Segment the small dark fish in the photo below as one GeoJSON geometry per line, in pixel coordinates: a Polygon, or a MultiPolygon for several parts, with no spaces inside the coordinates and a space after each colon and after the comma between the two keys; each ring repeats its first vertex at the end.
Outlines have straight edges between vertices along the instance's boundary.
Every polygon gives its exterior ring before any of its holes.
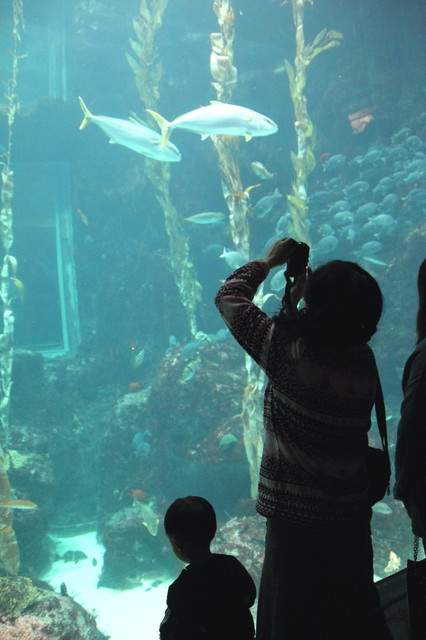
{"type": "Polygon", "coordinates": [[[286,213],[280,217],[275,227],[275,233],[279,235],[284,235],[287,231],[291,222],[291,215],[290,213],[286,213]]]}
{"type": "Polygon", "coordinates": [[[420,181],[423,177],[425,172],[421,171],[413,171],[408,175],[404,181],[405,186],[410,186],[414,185],[420,181]]]}
{"type": "Polygon", "coordinates": [[[370,219],[369,224],[374,226],[378,228],[394,226],[395,222],[394,218],[389,214],[382,213],[375,216],[370,219]]]}
{"type": "Polygon", "coordinates": [[[62,557],[65,563],[66,562],[73,562],[76,564],[80,561],[81,561],[88,558],[88,557],[84,552],[77,550],[68,550],[62,557]]]}
{"type": "Polygon", "coordinates": [[[309,200],[309,206],[310,208],[323,205],[328,204],[333,197],[332,193],[328,191],[318,191],[313,193],[309,200]]]}
{"type": "Polygon", "coordinates": [[[376,162],[374,165],[367,167],[360,172],[360,178],[367,181],[372,182],[378,178],[382,173],[381,169],[384,162],[382,158],[381,160],[376,162]]]}
{"type": "Polygon", "coordinates": [[[426,189],[420,188],[411,189],[405,199],[410,205],[417,206],[422,206],[426,205],[426,189]]]}
{"type": "Polygon", "coordinates": [[[341,176],[340,175],[328,180],[325,184],[325,186],[332,191],[336,192],[341,191],[341,190],[343,186],[343,181],[341,176]]]}
{"type": "Polygon", "coordinates": [[[223,248],[221,245],[216,243],[217,244],[211,244],[209,245],[201,251],[202,254],[207,257],[219,257],[222,252],[223,248]]]}
{"type": "Polygon", "coordinates": [[[247,261],[246,257],[239,252],[231,250],[224,248],[222,254],[218,257],[224,259],[227,264],[230,268],[234,270],[244,265],[247,261]]]}
{"type": "Polygon", "coordinates": [[[341,167],[346,163],[346,156],[342,154],[338,154],[331,156],[325,163],[324,161],[323,168],[326,173],[327,172],[336,170],[341,167]]]}
{"type": "Polygon", "coordinates": [[[385,195],[389,190],[393,188],[394,184],[392,177],[386,176],[382,178],[373,190],[374,195],[385,195]]]}
{"type": "Polygon", "coordinates": [[[402,171],[397,171],[391,175],[394,182],[395,187],[398,188],[404,185],[405,185],[405,181],[408,175],[406,171],[400,170],[402,171]]]}
{"type": "Polygon", "coordinates": [[[380,242],[376,241],[369,241],[365,243],[364,243],[359,251],[359,256],[364,256],[362,257],[374,255],[383,249],[383,245],[380,242]]]}
{"type": "Polygon", "coordinates": [[[181,351],[181,355],[185,358],[189,358],[190,357],[197,352],[202,341],[200,340],[196,340],[188,343],[183,347],[181,351]]]}
{"type": "Polygon", "coordinates": [[[333,216],[333,222],[335,226],[341,226],[345,225],[350,224],[354,221],[354,216],[352,212],[347,210],[343,211],[340,211],[333,216]]]}
{"type": "Polygon", "coordinates": [[[364,168],[371,165],[376,163],[376,162],[382,158],[382,150],[378,149],[371,149],[364,157],[361,162],[361,166],[364,168]]]}
{"type": "Polygon", "coordinates": [[[410,135],[411,131],[411,129],[406,127],[402,129],[391,137],[391,142],[394,144],[401,143],[410,135]]]}
{"type": "Polygon", "coordinates": [[[406,148],[410,151],[413,152],[413,151],[417,151],[423,146],[423,142],[420,137],[414,135],[406,138],[403,143],[406,148]]]}
{"type": "Polygon", "coordinates": [[[60,594],[63,596],[68,596],[68,593],[65,581],[60,584],[60,594]]]}
{"type": "Polygon", "coordinates": [[[251,167],[254,173],[260,178],[264,180],[269,180],[273,179],[274,175],[274,174],[270,173],[262,163],[258,161],[255,161],[251,163],[251,167]]]}
{"type": "Polygon", "coordinates": [[[346,196],[350,199],[355,198],[364,193],[370,188],[369,182],[362,180],[353,183],[346,188],[346,196]]]}
{"type": "Polygon", "coordinates": [[[363,220],[367,220],[376,213],[378,209],[378,205],[372,202],[368,202],[358,207],[355,214],[355,220],[358,222],[362,222],[363,220]]]}
{"type": "Polygon", "coordinates": [[[407,149],[402,146],[401,144],[390,149],[386,159],[387,164],[392,164],[398,161],[404,160],[408,157],[408,153],[407,149]]]}
{"type": "Polygon", "coordinates": [[[397,194],[393,193],[389,193],[384,197],[379,206],[382,213],[389,212],[393,212],[399,200],[397,194]]]}
{"type": "Polygon", "coordinates": [[[338,243],[338,239],[332,235],[323,237],[314,247],[314,252],[319,255],[324,255],[333,251],[337,247],[338,243]]]}
{"type": "Polygon", "coordinates": [[[252,211],[252,215],[257,218],[263,218],[269,214],[277,205],[283,197],[277,188],[276,188],[273,193],[268,194],[259,200],[254,207],[252,211]]]}
{"type": "Polygon", "coordinates": [[[358,234],[360,230],[360,225],[355,223],[356,224],[351,224],[343,227],[340,236],[346,239],[353,245],[358,234]]]}
{"type": "Polygon", "coordinates": [[[322,223],[318,229],[319,234],[323,237],[329,235],[333,235],[334,231],[332,226],[331,225],[327,223],[322,223]]]}
{"type": "Polygon", "coordinates": [[[330,207],[329,212],[330,215],[333,215],[341,211],[348,210],[350,206],[349,202],[346,200],[338,200],[330,207]]]}
{"type": "Polygon", "coordinates": [[[270,284],[271,289],[276,292],[283,290],[285,288],[286,282],[284,274],[285,269],[283,268],[278,270],[272,278],[270,284]]]}
{"type": "Polygon", "coordinates": [[[414,171],[422,171],[422,172],[426,171],[426,160],[422,158],[418,158],[410,163],[406,168],[409,173],[410,173],[414,171]]]}

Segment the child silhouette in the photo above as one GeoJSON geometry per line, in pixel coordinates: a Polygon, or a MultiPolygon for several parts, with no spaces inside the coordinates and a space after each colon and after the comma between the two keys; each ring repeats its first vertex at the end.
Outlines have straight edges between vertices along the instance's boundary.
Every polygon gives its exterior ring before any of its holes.
{"type": "Polygon", "coordinates": [[[231,555],[215,554],[210,551],[210,544],[216,534],[216,517],[212,505],[202,497],[190,496],[172,502],[165,515],[164,522],[165,530],[175,554],[179,559],[188,564],[169,588],[167,598],[167,609],[160,627],[160,640],[253,640],[255,635],[253,620],[249,608],[253,605],[256,595],[256,589],[252,578],[240,562],[231,555]]]}

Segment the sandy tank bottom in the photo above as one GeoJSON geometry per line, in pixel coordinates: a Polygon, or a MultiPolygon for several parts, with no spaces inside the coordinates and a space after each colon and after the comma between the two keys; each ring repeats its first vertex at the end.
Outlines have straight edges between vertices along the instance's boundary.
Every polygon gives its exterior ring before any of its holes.
{"type": "Polygon", "coordinates": [[[59,593],[61,583],[65,583],[69,595],[96,617],[98,629],[114,640],[159,640],[159,625],[164,615],[168,587],[175,577],[158,577],[165,581],[158,585],[158,580],[149,580],[141,582],[141,586],[130,590],[121,591],[97,586],[102,567],[104,548],[96,539],[96,533],[92,532],[73,537],[63,537],[51,536],[55,544],[58,555],[62,555],[69,550],[80,550],[88,556],[77,563],[65,561],[61,559],[54,562],[50,570],[42,577],[59,593]],[[157,586],[151,586],[154,581],[157,586]]]}

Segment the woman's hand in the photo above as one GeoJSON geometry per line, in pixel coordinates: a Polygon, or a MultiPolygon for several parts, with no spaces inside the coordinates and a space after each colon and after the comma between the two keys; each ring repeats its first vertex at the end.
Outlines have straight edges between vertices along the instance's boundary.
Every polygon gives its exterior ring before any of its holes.
{"type": "Polygon", "coordinates": [[[282,238],[269,247],[263,259],[266,261],[270,268],[282,265],[288,262],[290,254],[290,250],[296,243],[295,239],[289,238],[282,238]]]}

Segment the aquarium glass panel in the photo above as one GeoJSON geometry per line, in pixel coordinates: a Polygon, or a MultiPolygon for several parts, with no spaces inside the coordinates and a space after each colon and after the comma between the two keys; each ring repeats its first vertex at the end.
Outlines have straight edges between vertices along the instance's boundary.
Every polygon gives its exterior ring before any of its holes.
{"type": "MultiPolygon", "coordinates": [[[[174,555],[162,523],[167,507],[178,497],[199,495],[213,503],[219,524],[213,550],[237,556],[259,585],[264,551],[265,519],[256,513],[257,484],[263,445],[263,398],[268,379],[232,336],[213,303],[218,289],[235,269],[266,254],[277,239],[290,236],[309,245],[311,269],[335,259],[356,262],[377,279],[384,296],[384,314],[371,341],[384,391],[390,457],[393,465],[402,396],[401,384],[405,362],[416,345],[417,273],[426,253],[426,4],[417,0],[244,0],[0,0],[0,162],[1,178],[0,261],[0,568],[29,577],[48,581],[58,593],[69,594],[98,617],[89,623],[114,640],[154,640],[164,613],[168,587],[184,566],[174,555]]],[[[375,581],[397,575],[412,555],[413,531],[403,503],[393,496],[394,474],[388,492],[371,510],[375,581]]],[[[271,318],[281,311],[286,282],[283,264],[270,272],[255,294],[254,303],[271,318]]],[[[381,446],[373,410],[369,444],[381,446]]]]}

